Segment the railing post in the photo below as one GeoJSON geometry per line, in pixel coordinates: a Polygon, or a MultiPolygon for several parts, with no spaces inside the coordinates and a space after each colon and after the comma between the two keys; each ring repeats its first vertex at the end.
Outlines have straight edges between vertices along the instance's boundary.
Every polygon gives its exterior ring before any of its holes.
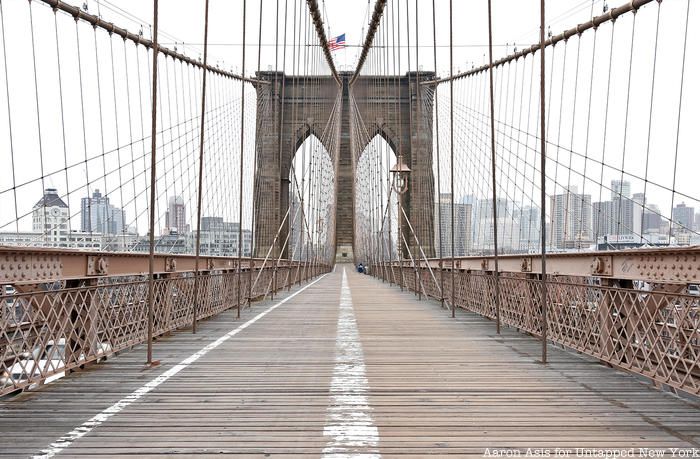
{"type": "Polygon", "coordinates": [[[546,194],[546,176],[545,172],[546,162],[546,124],[545,111],[546,107],[545,98],[545,0],[541,0],[540,7],[540,146],[541,150],[540,154],[541,158],[540,171],[540,206],[541,210],[540,214],[541,248],[541,271],[542,275],[541,292],[543,309],[542,310],[542,363],[547,363],[547,284],[546,277],[547,273],[546,266],[546,222],[545,218],[546,194]]]}
{"type": "Polygon", "coordinates": [[[157,122],[157,94],[158,46],[158,0],[153,0],[153,39],[152,43],[153,63],[152,77],[151,138],[150,192],[149,227],[149,271],[147,317],[147,358],[146,365],[151,366],[158,363],[153,361],[152,354],[153,328],[154,314],[153,316],[154,300],[154,267],[155,231],[156,175],[156,169],[157,165],[156,156],[157,122]]]}
{"type": "Polygon", "coordinates": [[[496,143],[494,93],[493,56],[492,23],[491,4],[491,0],[488,0],[489,69],[490,118],[491,146],[491,164],[492,186],[492,204],[494,251],[494,256],[495,300],[495,308],[496,330],[497,334],[500,334],[500,289],[499,280],[498,225],[497,189],[496,174],[496,143]]]}
{"type": "Polygon", "coordinates": [[[200,133],[199,158],[198,183],[197,194],[197,228],[195,246],[195,294],[193,300],[192,333],[196,333],[196,326],[200,295],[199,294],[200,271],[199,268],[201,232],[201,214],[203,190],[204,141],[205,137],[206,91],[207,63],[208,41],[208,21],[209,1],[206,0],[205,5],[204,50],[202,84],[202,91],[200,133]]]}
{"type": "MultiPolygon", "coordinates": [[[[245,85],[241,82],[241,93],[240,91],[241,103],[240,146],[239,176],[238,231],[238,246],[237,250],[238,260],[238,271],[237,282],[238,286],[237,319],[241,317],[241,285],[243,249],[243,188],[244,158],[245,142],[244,138],[245,130],[245,85]]],[[[241,49],[242,55],[242,67],[241,74],[245,77],[246,67],[246,11],[247,1],[243,0],[242,3],[243,12],[242,17],[242,45],[241,49]]]]}
{"type": "Polygon", "coordinates": [[[273,269],[273,275],[272,273],[273,278],[272,281],[273,283],[272,288],[270,294],[270,299],[273,300],[274,298],[274,294],[276,293],[277,289],[277,284],[278,268],[275,266],[273,269]]]}

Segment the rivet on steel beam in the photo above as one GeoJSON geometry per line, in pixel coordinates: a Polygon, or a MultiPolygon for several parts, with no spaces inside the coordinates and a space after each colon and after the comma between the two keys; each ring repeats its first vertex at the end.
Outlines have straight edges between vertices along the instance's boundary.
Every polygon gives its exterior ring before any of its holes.
{"type": "Polygon", "coordinates": [[[100,274],[107,274],[108,272],[108,265],[109,265],[108,261],[106,257],[100,257],[97,262],[97,272],[100,274]]]}
{"type": "Polygon", "coordinates": [[[172,257],[166,258],[165,269],[168,272],[172,272],[176,271],[177,267],[177,260],[172,257]]]}

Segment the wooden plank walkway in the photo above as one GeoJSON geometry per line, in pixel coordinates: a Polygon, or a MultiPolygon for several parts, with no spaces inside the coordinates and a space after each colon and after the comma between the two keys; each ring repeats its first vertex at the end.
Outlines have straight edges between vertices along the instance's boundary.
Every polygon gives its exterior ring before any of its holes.
{"type": "Polygon", "coordinates": [[[563,448],[700,448],[700,403],[657,391],[637,378],[554,346],[550,347],[551,364],[537,364],[540,344],[532,338],[509,329],[496,336],[494,323],[463,311],[454,319],[434,301],[424,301],[370,277],[352,272],[341,265],[334,271],[281,304],[278,299],[254,305],[237,322],[232,311],[202,323],[196,336],[185,330],[158,341],[154,351],[162,366],[144,371],[144,346],[67,377],[36,391],[0,401],[0,457],[26,457],[44,450],[66,457],[126,456],[147,457],[165,454],[252,457],[363,457],[483,456],[486,449],[507,448],[563,448]]]}

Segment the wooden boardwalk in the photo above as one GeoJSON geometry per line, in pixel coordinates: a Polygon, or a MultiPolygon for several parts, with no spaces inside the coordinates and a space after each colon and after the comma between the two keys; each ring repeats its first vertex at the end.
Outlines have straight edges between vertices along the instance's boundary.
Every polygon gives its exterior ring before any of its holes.
{"type": "Polygon", "coordinates": [[[434,301],[422,301],[369,277],[339,267],[334,271],[280,304],[278,299],[254,305],[236,322],[232,310],[202,323],[196,336],[185,330],[158,341],[154,348],[161,367],[143,370],[143,346],[34,391],[0,401],[0,456],[25,457],[44,451],[66,457],[126,456],[145,457],[167,454],[254,457],[375,457],[482,456],[486,449],[517,448],[560,448],[700,448],[700,403],[659,392],[637,378],[554,346],[550,347],[551,364],[538,364],[540,344],[533,338],[508,329],[496,336],[494,323],[463,311],[454,319],[434,301]]]}

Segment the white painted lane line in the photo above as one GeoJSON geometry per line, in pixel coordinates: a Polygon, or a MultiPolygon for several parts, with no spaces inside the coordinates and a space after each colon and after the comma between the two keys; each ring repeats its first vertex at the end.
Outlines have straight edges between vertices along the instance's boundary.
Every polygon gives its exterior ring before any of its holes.
{"type": "Polygon", "coordinates": [[[381,459],[378,448],[379,442],[378,430],[373,421],[367,395],[369,387],[365,372],[365,366],[362,347],[359,337],[350,289],[348,285],[346,271],[343,267],[336,345],[335,366],[330,388],[331,398],[327,413],[326,425],[324,429],[324,436],[329,437],[327,444],[323,451],[322,457],[326,459],[381,459]]]}
{"type": "Polygon", "coordinates": [[[130,405],[137,401],[145,395],[177,374],[208,353],[253,324],[277,308],[319,281],[327,275],[325,274],[262,312],[243,324],[210,343],[198,351],[123,398],[58,439],[32,458],[49,458],[53,457],[68,447],[76,440],[87,434],[130,405]]]}

